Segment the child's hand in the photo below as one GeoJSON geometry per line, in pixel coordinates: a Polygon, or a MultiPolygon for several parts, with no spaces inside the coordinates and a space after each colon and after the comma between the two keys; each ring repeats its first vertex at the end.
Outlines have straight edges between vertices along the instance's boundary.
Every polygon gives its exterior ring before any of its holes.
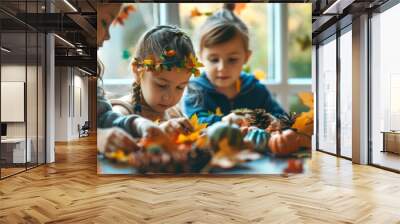
{"type": "Polygon", "coordinates": [[[147,119],[143,118],[139,118],[135,119],[134,124],[139,133],[139,134],[142,138],[146,138],[148,140],[161,146],[166,149],[171,147],[171,140],[166,134],[158,125],[151,121],[147,119]]]}
{"type": "Polygon", "coordinates": [[[117,150],[122,150],[128,153],[131,152],[139,150],[139,148],[135,141],[128,133],[123,130],[119,128],[113,127],[115,128],[102,129],[98,129],[97,136],[97,140],[98,152],[103,153],[114,152],[117,150]]]}
{"type": "Polygon", "coordinates": [[[194,131],[194,128],[190,122],[189,119],[185,118],[174,118],[176,119],[171,119],[161,124],[160,127],[164,132],[168,134],[177,135],[182,133],[185,134],[189,134],[189,133],[194,131]]]}
{"type": "Polygon", "coordinates": [[[248,126],[248,121],[245,116],[239,115],[234,113],[230,113],[222,118],[222,121],[230,123],[234,123],[240,126],[240,127],[244,126],[248,126]]]}
{"type": "Polygon", "coordinates": [[[282,127],[280,121],[275,119],[276,120],[273,120],[267,128],[266,131],[270,133],[277,131],[280,131],[282,127]]]}

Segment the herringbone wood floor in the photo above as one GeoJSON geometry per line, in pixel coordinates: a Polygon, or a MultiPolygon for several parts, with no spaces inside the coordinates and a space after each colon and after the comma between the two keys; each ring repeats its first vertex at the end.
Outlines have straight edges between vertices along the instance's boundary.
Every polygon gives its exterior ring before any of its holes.
{"type": "Polygon", "coordinates": [[[58,144],[56,150],[56,163],[40,167],[7,179],[0,181],[0,223],[178,223],[341,223],[400,223],[400,175],[368,166],[351,165],[351,162],[318,152],[314,153],[310,172],[303,174],[286,177],[278,176],[236,176],[214,177],[205,176],[167,177],[98,176],[96,172],[96,159],[95,138],[91,137],[67,144],[58,144]]]}

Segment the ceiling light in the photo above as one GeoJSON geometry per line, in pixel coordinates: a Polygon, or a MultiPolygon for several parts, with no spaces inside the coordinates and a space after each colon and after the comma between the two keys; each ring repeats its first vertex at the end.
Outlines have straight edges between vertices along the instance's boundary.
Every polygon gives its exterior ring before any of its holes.
{"type": "Polygon", "coordinates": [[[346,8],[354,2],[356,0],[337,0],[325,10],[324,11],[322,14],[324,15],[335,14],[342,14],[344,9],[346,8]]]}
{"type": "Polygon", "coordinates": [[[85,70],[78,67],[78,71],[79,70],[84,73],[90,75],[88,76],[92,76],[93,75],[89,72],[85,70]]]}
{"type": "Polygon", "coordinates": [[[2,47],[0,48],[2,52],[3,51],[7,53],[10,53],[12,51],[6,48],[2,47]]]}
{"type": "Polygon", "coordinates": [[[73,11],[78,12],[78,10],[69,2],[67,1],[69,0],[64,0],[64,1],[73,11]]]}
{"type": "Polygon", "coordinates": [[[60,36],[56,34],[53,35],[71,47],[75,48],[75,45],[74,45],[65,39],[60,36]]]}

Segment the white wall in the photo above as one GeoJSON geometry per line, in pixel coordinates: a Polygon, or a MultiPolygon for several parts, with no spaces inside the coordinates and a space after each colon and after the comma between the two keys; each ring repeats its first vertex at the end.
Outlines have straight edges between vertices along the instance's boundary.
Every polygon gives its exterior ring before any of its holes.
{"type": "Polygon", "coordinates": [[[67,67],[56,67],[56,78],[55,109],[55,120],[56,126],[55,141],[68,141],[76,139],[79,137],[78,128],[78,124],[83,125],[88,119],[88,78],[81,75],[84,74],[75,68],[67,67]]]}
{"type": "MultiPolygon", "coordinates": [[[[16,81],[21,82],[25,82],[26,80],[25,81],[26,70],[25,65],[2,65],[1,68],[1,81],[15,82],[16,81]]],[[[10,137],[25,137],[25,122],[7,122],[7,136],[10,137]]],[[[27,95],[29,98],[36,97],[36,88],[34,92],[28,92],[27,95]]],[[[36,68],[32,66],[28,66],[27,69],[29,75],[34,69],[36,74],[36,68]]],[[[29,113],[28,116],[28,120],[31,120],[29,113]]],[[[1,108],[1,110],[7,110],[7,108],[1,108]]],[[[31,102],[31,100],[27,99],[27,102],[31,102]]]]}
{"type": "Polygon", "coordinates": [[[68,102],[69,98],[68,93],[69,80],[68,73],[68,67],[56,67],[55,70],[55,127],[55,141],[66,141],[68,138],[68,125],[67,121],[68,121],[67,117],[69,116],[68,111],[68,102]]]}

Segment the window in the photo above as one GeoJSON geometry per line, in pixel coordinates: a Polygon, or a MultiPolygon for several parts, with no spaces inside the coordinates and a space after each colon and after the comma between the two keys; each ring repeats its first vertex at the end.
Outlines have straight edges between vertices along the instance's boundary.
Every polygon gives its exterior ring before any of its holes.
{"type": "Polygon", "coordinates": [[[399,154],[389,153],[397,150],[400,142],[400,134],[390,135],[390,138],[385,140],[382,132],[400,131],[400,106],[398,97],[400,94],[400,65],[398,61],[398,53],[400,50],[400,46],[398,43],[400,36],[399,30],[395,28],[400,20],[400,4],[395,6],[379,14],[374,15],[371,20],[372,38],[371,36],[372,46],[372,52],[371,58],[372,62],[371,87],[371,116],[372,126],[371,124],[372,142],[372,163],[398,170],[400,170],[399,154]]]}
{"type": "Polygon", "coordinates": [[[352,37],[351,26],[345,32],[340,38],[340,122],[341,120],[340,129],[340,145],[341,155],[350,158],[352,157],[352,93],[352,37]]]}
{"type": "Polygon", "coordinates": [[[321,44],[318,49],[318,81],[318,118],[317,122],[319,123],[318,134],[318,149],[328,152],[336,154],[336,88],[336,36],[331,36],[326,42],[321,44]]]}
{"type": "Polygon", "coordinates": [[[310,82],[311,74],[311,29],[312,25],[311,20],[311,14],[310,12],[311,4],[295,4],[293,3],[288,5],[288,48],[289,46],[288,54],[288,76],[292,81],[300,79],[307,79],[308,82],[310,82]]]}
{"type": "Polygon", "coordinates": [[[269,75],[265,82],[270,90],[276,94],[281,104],[287,111],[299,113],[308,110],[300,102],[297,93],[304,91],[311,92],[311,4],[268,4],[268,30],[271,34],[269,44],[272,46],[269,51],[268,72],[269,75]]]}
{"type": "MultiPolygon", "coordinates": [[[[1,87],[0,110],[1,114],[7,116],[2,116],[0,123],[8,128],[2,137],[0,148],[0,179],[30,169],[39,165],[45,163],[46,154],[45,147],[45,119],[45,70],[44,70],[46,54],[45,49],[46,41],[45,34],[17,20],[5,12],[0,12],[0,16],[2,21],[0,32],[0,77],[1,87]],[[21,119],[6,119],[15,117],[13,113],[8,107],[15,102],[19,106],[16,114],[22,114],[21,119]],[[10,95],[14,95],[14,99],[18,101],[10,101],[10,95]],[[8,23],[4,23],[7,19],[8,23]]],[[[28,1],[2,1],[1,6],[13,13],[23,17],[30,13],[43,13],[41,6],[46,2],[42,1],[26,2],[28,1]]]]}

